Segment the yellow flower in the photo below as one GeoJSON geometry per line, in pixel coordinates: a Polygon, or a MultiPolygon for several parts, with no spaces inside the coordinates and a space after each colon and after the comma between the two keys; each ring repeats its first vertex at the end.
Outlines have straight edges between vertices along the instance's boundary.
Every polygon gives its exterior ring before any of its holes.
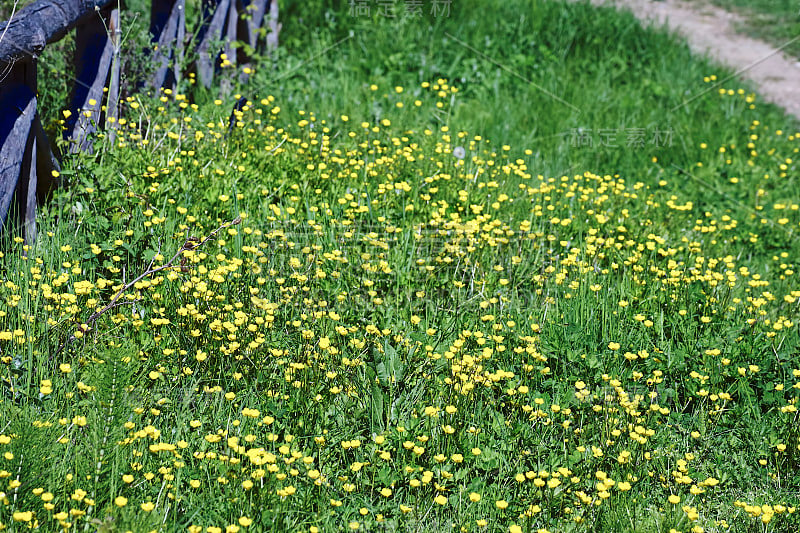
{"type": "Polygon", "coordinates": [[[669,503],[676,505],[679,503],[680,503],[680,497],[676,495],[672,494],[674,495],[670,495],[668,498],[669,503]]]}
{"type": "Polygon", "coordinates": [[[507,501],[503,500],[497,500],[495,504],[497,508],[503,510],[507,508],[509,504],[508,503],[507,501]]]}
{"type": "Polygon", "coordinates": [[[434,498],[435,503],[439,505],[444,506],[447,502],[448,501],[446,497],[440,494],[434,498]]]}
{"type": "Polygon", "coordinates": [[[128,504],[128,499],[122,496],[117,496],[114,500],[115,505],[119,507],[123,507],[128,504]]]}
{"type": "Polygon", "coordinates": [[[152,511],[155,507],[155,504],[152,502],[145,502],[140,505],[140,507],[143,511],[148,512],[152,511]]]}

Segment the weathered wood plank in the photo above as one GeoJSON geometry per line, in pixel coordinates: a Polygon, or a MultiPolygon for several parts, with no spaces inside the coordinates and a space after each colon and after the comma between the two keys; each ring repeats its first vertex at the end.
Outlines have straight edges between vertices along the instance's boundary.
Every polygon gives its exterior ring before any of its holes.
{"type": "Polygon", "coordinates": [[[251,48],[256,49],[259,41],[259,32],[263,24],[267,9],[270,4],[270,0],[238,0],[238,11],[243,14],[242,19],[242,23],[239,27],[239,39],[248,44],[251,48]]]}
{"type": "Polygon", "coordinates": [[[0,114],[0,227],[21,222],[23,234],[28,244],[36,239],[35,219],[37,202],[43,201],[50,193],[55,184],[54,171],[60,171],[60,166],[42,127],[37,110],[37,71],[35,59],[26,59],[14,63],[0,85],[0,107],[4,112],[0,114]],[[9,214],[14,211],[13,221],[9,219],[9,214]]]}
{"type": "Polygon", "coordinates": [[[101,9],[116,2],[116,0],[38,0],[16,13],[11,20],[0,22],[0,65],[14,62],[26,58],[40,55],[46,44],[57,41],[86,18],[94,14],[96,9],[101,9]]]}
{"type": "MultiPolygon", "coordinates": [[[[280,25],[277,21],[278,13],[278,2],[273,0],[203,0],[204,21],[198,34],[196,69],[200,82],[206,87],[210,87],[213,77],[221,63],[219,52],[210,48],[213,42],[222,41],[222,52],[230,64],[248,65],[251,59],[243,48],[234,49],[233,43],[240,40],[254,49],[258,47],[261,28],[269,18],[269,32],[266,39],[268,49],[276,47],[280,25]]],[[[226,77],[221,82],[223,93],[230,84],[230,78],[226,77]]],[[[240,73],[239,77],[240,81],[246,81],[247,75],[240,73]]]]}
{"type": "MultiPolygon", "coordinates": [[[[223,49],[218,62],[221,66],[225,60],[228,66],[237,64],[236,52],[232,44],[237,40],[237,33],[239,22],[239,14],[236,0],[229,0],[226,23],[223,32],[223,49]]],[[[223,76],[220,80],[220,90],[222,94],[229,94],[232,87],[232,78],[229,76],[223,76]]]]}
{"type": "MultiPolygon", "coordinates": [[[[19,215],[24,237],[26,243],[33,243],[36,239],[36,226],[35,222],[36,216],[37,198],[36,194],[38,186],[37,179],[37,145],[34,125],[32,123],[29,131],[16,193],[17,211],[19,215]]],[[[33,114],[37,113],[35,107],[36,103],[34,98],[33,114]]],[[[33,123],[38,119],[35,115],[33,123]]]]}
{"type": "Polygon", "coordinates": [[[218,51],[212,49],[212,44],[221,39],[225,32],[231,6],[231,0],[203,0],[203,23],[198,34],[198,44],[196,49],[197,57],[196,63],[199,80],[203,86],[210,88],[218,62],[218,51]]]}
{"type": "MultiPolygon", "coordinates": [[[[6,86],[0,94],[0,109],[5,110],[0,116],[0,224],[5,224],[16,193],[23,189],[25,200],[24,205],[27,206],[28,179],[30,179],[31,171],[31,151],[35,135],[31,135],[36,113],[36,100],[34,92],[25,84],[16,83],[12,86],[6,86]]],[[[27,218],[24,209],[16,209],[23,219],[27,218]]]]}
{"type": "Polygon", "coordinates": [[[279,21],[279,8],[277,0],[270,0],[268,27],[269,31],[266,37],[267,50],[273,50],[277,49],[280,30],[282,29],[282,25],[279,21]]]}
{"type": "MultiPolygon", "coordinates": [[[[237,0],[236,4],[239,15],[236,40],[240,41],[247,44],[250,50],[254,51],[258,49],[260,43],[265,40],[259,37],[262,36],[261,27],[265,19],[269,0],[237,0]]],[[[241,67],[247,67],[251,65],[252,58],[245,47],[240,47],[237,51],[236,61],[241,67]]],[[[249,73],[243,68],[239,72],[238,78],[244,84],[249,78],[249,73]]]]}
{"type": "Polygon", "coordinates": [[[103,15],[97,13],[77,26],[75,58],[76,79],[69,107],[71,114],[67,122],[66,136],[72,141],[69,152],[74,153],[81,151],[92,151],[90,135],[96,131],[101,121],[101,110],[105,94],[104,89],[108,81],[113,61],[114,45],[106,29],[109,23],[104,20],[112,18],[110,13],[103,15]]]}
{"type": "Polygon", "coordinates": [[[121,42],[120,14],[118,9],[112,9],[108,15],[109,23],[108,29],[112,48],[112,57],[110,71],[108,77],[108,89],[106,102],[105,121],[105,129],[112,145],[116,135],[116,130],[119,111],[120,75],[120,58],[119,58],[121,42]]]}
{"type": "Polygon", "coordinates": [[[174,90],[177,83],[177,76],[183,56],[183,47],[185,36],[185,0],[151,0],[151,15],[150,32],[152,41],[156,46],[153,59],[157,66],[156,70],[151,81],[151,87],[156,90],[160,88],[169,88],[174,90]]]}

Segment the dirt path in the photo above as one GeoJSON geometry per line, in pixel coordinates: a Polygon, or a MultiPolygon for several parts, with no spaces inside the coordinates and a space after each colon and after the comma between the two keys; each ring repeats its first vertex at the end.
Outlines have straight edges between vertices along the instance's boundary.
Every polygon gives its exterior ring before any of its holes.
{"type": "Polygon", "coordinates": [[[704,2],[676,0],[591,0],[594,5],[612,5],[629,10],[640,20],[663,24],[685,37],[693,50],[704,52],[717,61],[730,67],[755,84],[759,94],[765,100],[781,106],[790,114],[800,120],[800,62],[785,55],[776,47],[736,32],[734,25],[747,22],[738,15],[704,2]]]}

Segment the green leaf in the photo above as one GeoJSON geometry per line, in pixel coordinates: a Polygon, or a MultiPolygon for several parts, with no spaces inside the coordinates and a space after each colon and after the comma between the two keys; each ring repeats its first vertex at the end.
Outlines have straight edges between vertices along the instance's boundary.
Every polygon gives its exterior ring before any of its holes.
{"type": "Polygon", "coordinates": [[[373,383],[371,390],[370,404],[371,408],[371,420],[377,423],[381,432],[385,426],[384,422],[385,420],[386,406],[388,402],[388,397],[379,385],[373,383]]]}

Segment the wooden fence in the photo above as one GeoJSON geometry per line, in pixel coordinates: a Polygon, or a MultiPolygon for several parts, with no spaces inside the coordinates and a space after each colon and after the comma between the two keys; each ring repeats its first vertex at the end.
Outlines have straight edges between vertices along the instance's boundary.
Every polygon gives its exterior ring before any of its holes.
{"type": "MultiPolygon", "coordinates": [[[[37,61],[46,45],[62,39],[68,32],[75,30],[75,77],[68,105],[65,135],[70,153],[92,150],[91,134],[104,127],[112,138],[117,120],[120,77],[120,10],[125,8],[120,0],[38,0],[0,23],[0,225],[6,226],[12,211],[21,225],[25,241],[32,242],[36,235],[35,218],[37,202],[43,201],[55,185],[60,159],[44,132],[37,108],[37,61]]],[[[279,29],[277,0],[202,0],[202,18],[195,33],[187,42],[185,8],[185,0],[151,0],[150,24],[155,70],[147,85],[152,88],[175,88],[177,75],[184,62],[184,45],[189,42],[197,55],[191,67],[201,84],[210,87],[222,53],[233,63],[247,63],[249,59],[241,47],[234,53],[233,42],[240,41],[255,49],[265,40],[267,47],[276,47],[279,29]],[[222,49],[215,49],[214,44],[222,42],[222,49]],[[266,31],[265,39],[258,39],[266,31]]]]}

